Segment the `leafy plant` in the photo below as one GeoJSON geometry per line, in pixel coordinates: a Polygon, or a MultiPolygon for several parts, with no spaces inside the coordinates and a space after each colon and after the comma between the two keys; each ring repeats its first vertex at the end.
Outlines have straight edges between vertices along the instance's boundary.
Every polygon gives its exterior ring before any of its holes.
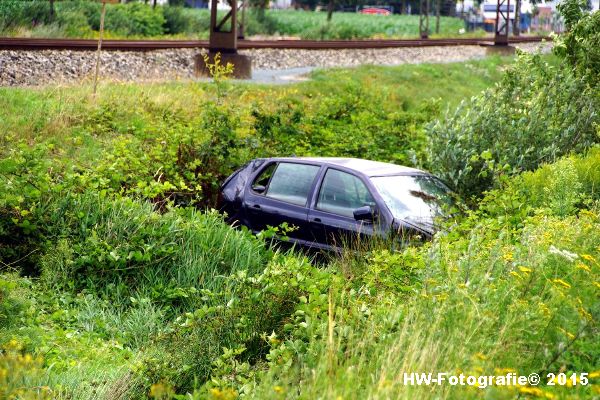
{"type": "Polygon", "coordinates": [[[478,195],[497,184],[500,177],[534,169],[544,162],[553,162],[563,155],[584,150],[599,141],[595,127],[599,122],[598,101],[583,80],[577,77],[567,68],[563,66],[556,68],[543,61],[539,55],[529,55],[521,54],[515,65],[509,68],[500,84],[462,104],[454,111],[447,113],[445,119],[429,125],[429,156],[432,169],[448,181],[463,195],[478,195]]]}

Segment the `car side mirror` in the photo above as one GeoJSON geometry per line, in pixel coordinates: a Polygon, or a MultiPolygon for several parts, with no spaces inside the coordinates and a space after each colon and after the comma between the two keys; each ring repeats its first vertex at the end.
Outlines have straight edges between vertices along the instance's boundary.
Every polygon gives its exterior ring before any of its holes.
{"type": "Polygon", "coordinates": [[[360,221],[373,221],[375,218],[375,213],[374,209],[370,206],[366,205],[368,206],[363,206],[358,208],[353,211],[353,213],[355,220],[360,221]]]}
{"type": "Polygon", "coordinates": [[[254,185],[253,187],[252,185],[252,190],[260,194],[262,194],[266,191],[266,187],[262,185],[254,185]]]}

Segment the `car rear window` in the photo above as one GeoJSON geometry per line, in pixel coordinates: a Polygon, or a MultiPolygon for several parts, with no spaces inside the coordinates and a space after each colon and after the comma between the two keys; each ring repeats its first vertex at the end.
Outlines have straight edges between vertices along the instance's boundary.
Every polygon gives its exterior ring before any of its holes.
{"type": "Polygon", "coordinates": [[[314,180],[319,170],[319,166],[303,164],[289,163],[279,163],[270,181],[267,189],[266,196],[272,198],[298,205],[306,205],[307,199],[314,180]]]}

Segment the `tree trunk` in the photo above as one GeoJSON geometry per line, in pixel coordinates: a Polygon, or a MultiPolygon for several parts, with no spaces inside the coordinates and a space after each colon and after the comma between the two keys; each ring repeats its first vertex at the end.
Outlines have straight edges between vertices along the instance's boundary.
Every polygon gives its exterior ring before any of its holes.
{"type": "Polygon", "coordinates": [[[50,0],[49,3],[50,8],[49,13],[49,17],[50,21],[53,21],[55,17],[55,10],[54,1],[56,0],[50,0]]]}
{"type": "Polygon", "coordinates": [[[155,9],[157,4],[157,0],[153,0],[153,9],[155,9]]]}
{"type": "Polygon", "coordinates": [[[328,4],[327,15],[327,21],[330,22],[332,18],[332,16],[334,9],[334,1],[336,0],[329,0],[328,4]]]}
{"type": "Polygon", "coordinates": [[[435,30],[436,34],[439,34],[440,26],[440,15],[441,1],[443,0],[436,0],[436,25],[435,30]]]}
{"type": "Polygon", "coordinates": [[[515,9],[515,11],[513,23],[513,35],[516,36],[520,36],[520,16],[521,0],[516,0],[515,9]]]}

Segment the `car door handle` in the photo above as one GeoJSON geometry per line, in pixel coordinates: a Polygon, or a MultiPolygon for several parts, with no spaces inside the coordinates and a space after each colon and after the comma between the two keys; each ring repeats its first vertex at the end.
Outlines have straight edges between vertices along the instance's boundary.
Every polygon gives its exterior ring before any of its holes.
{"type": "Polygon", "coordinates": [[[319,218],[314,218],[313,221],[315,223],[322,223],[321,219],[319,218]]]}
{"type": "Polygon", "coordinates": [[[261,206],[259,204],[255,204],[254,203],[253,208],[257,209],[261,209],[261,206]]]}

